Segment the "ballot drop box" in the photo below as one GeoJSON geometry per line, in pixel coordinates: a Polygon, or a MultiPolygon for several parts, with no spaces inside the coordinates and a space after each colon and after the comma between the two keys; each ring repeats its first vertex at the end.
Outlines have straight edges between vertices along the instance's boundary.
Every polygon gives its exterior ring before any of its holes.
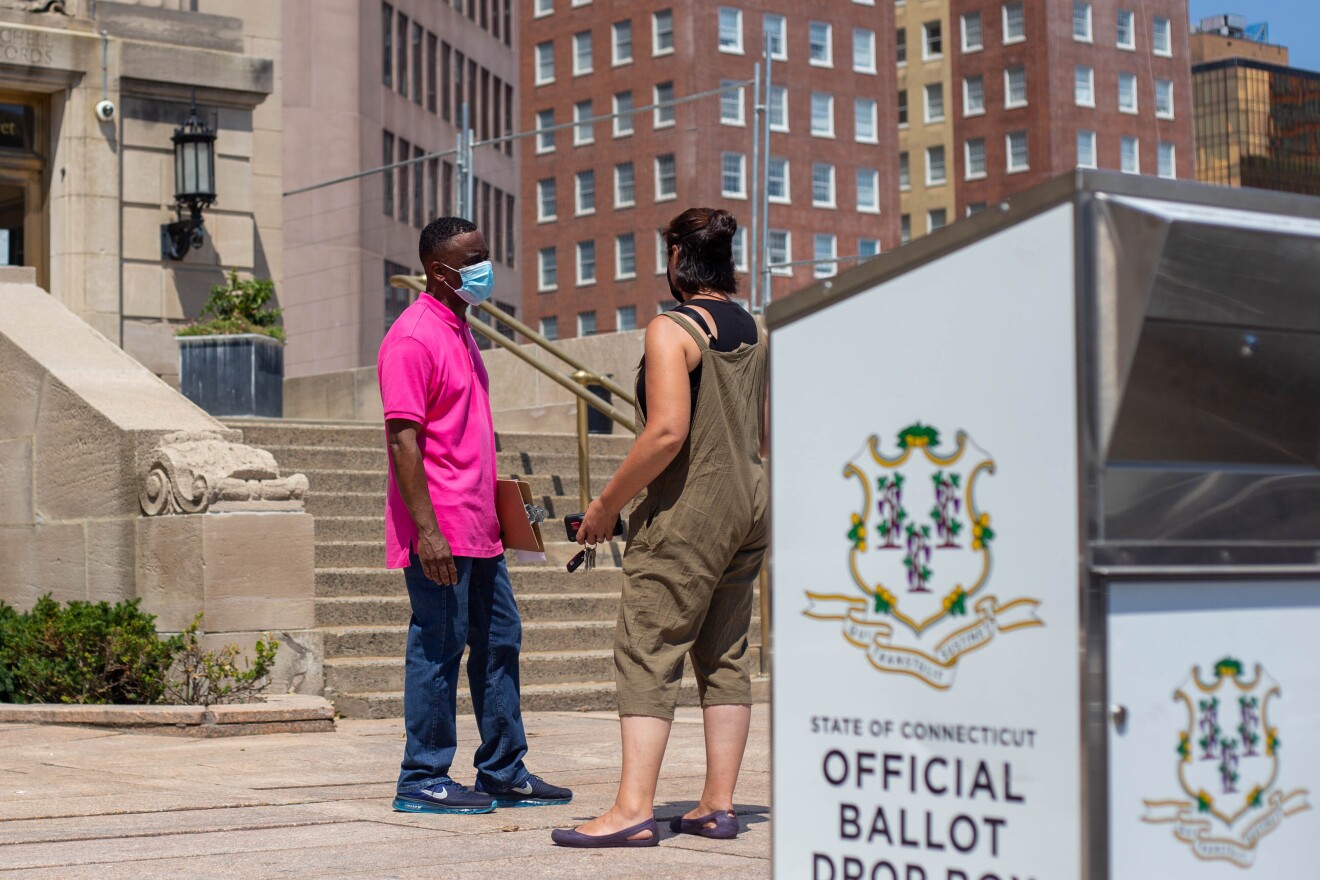
{"type": "Polygon", "coordinates": [[[945,230],[837,275],[770,306],[772,543],[771,584],[773,874],[779,880],[1197,880],[1320,878],[1320,460],[1320,199],[1103,174],[1081,173],[1048,183],[945,230]]]}

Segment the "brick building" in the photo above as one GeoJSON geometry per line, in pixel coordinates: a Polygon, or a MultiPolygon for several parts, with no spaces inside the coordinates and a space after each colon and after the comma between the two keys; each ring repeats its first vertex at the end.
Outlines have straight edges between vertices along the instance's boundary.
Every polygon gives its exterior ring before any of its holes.
{"type": "Polygon", "coordinates": [[[1192,102],[1186,0],[1094,0],[1069,3],[1043,0],[949,0],[951,74],[955,89],[952,172],[957,182],[956,210],[960,217],[1076,167],[1109,169],[1166,177],[1193,178],[1192,102]]]}
{"type": "MultiPolygon", "coordinates": [[[[522,200],[524,316],[549,336],[560,338],[641,327],[669,301],[657,231],[688,206],[721,206],[736,215],[742,228],[735,248],[745,299],[748,292],[754,105],[750,89],[669,106],[666,102],[751,79],[768,29],[773,35],[769,243],[771,264],[850,257],[896,246],[899,239],[894,67],[888,38],[895,30],[893,4],[880,0],[812,4],[802,0],[756,0],[723,6],[694,0],[617,4],[584,0],[532,0],[520,5],[520,129],[545,131],[522,148],[522,200]],[[621,117],[551,132],[550,127],[615,113],[621,117]]],[[[833,262],[776,267],[771,294],[777,298],[837,270],[833,262]]]]}
{"type": "MultiPolygon", "coordinates": [[[[421,228],[432,218],[454,212],[456,177],[453,155],[423,158],[454,149],[463,105],[468,105],[470,125],[479,141],[501,137],[514,131],[517,69],[514,0],[387,0],[285,0],[282,7],[286,40],[283,64],[285,117],[290,120],[284,144],[284,184],[287,191],[352,175],[364,169],[423,159],[384,172],[286,198],[285,252],[289,266],[280,295],[289,336],[285,372],[291,377],[373,366],[384,331],[416,294],[389,286],[390,276],[420,272],[416,246],[421,228]]],[[[497,269],[497,297],[501,305],[516,311],[521,297],[517,260],[517,143],[508,141],[475,150],[472,218],[486,232],[497,269]]]]}

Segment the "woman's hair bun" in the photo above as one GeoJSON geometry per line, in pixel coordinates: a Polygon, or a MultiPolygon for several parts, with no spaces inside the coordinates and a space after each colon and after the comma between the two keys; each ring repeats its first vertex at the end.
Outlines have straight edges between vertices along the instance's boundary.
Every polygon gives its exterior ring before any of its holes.
{"type": "Polygon", "coordinates": [[[738,227],[737,221],[731,213],[722,209],[716,209],[711,212],[707,227],[708,234],[720,237],[732,238],[737,231],[738,227]]]}

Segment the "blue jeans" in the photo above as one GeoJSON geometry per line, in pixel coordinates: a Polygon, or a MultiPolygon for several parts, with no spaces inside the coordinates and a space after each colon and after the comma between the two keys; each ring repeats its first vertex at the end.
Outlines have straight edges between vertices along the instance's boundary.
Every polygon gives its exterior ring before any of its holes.
{"type": "Polygon", "coordinates": [[[406,744],[396,791],[406,793],[451,781],[448,774],[457,749],[456,700],[459,667],[465,644],[469,649],[467,672],[472,703],[482,741],[474,756],[477,778],[487,790],[506,790],[524,782],[529,774],[522,762],[527,746],[520,710],[519,663],[521,624],[503,555],[491,558],[454,557],[458,581],[453,587],[441,586],[426,577],[415,552],[404,574],[412,610],[406,645],[404,704],[406,744]]]}

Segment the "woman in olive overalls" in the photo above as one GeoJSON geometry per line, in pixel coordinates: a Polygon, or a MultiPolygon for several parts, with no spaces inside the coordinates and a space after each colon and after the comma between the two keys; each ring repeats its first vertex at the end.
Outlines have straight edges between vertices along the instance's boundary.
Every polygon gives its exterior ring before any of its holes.
{"type": "Polygon", "coordinates": [[[643,430],[616,475],[588,509],[578,535],[582,544],[607,541],[620,510],[645,487],[646,495],[631,515],[623,566],[626,577],[614,648],[623,751],[622,781],[612,809],[575,830],[558,829],[551,835],[557,844],[576,847],[649,846],[659,843],[653,804],[686,656],[691,655],[703,709],[707,762],[705,785],[696,809],[670,823],[675,831],[729,839],[739,833],[732,798],[749,731],[751,695],[748,649],[754,587],[766,549],[768,491],[761,453],[765,390],[765,341],[751,316],[730,298],[737,291],[731,245],[738,224],[726,211],[694,207],[675,218],[663,234],[669,251],[668,282],[681,306],[660,316],[647,327],[644,358],[638,374],[638,418],[643,430]]]}

